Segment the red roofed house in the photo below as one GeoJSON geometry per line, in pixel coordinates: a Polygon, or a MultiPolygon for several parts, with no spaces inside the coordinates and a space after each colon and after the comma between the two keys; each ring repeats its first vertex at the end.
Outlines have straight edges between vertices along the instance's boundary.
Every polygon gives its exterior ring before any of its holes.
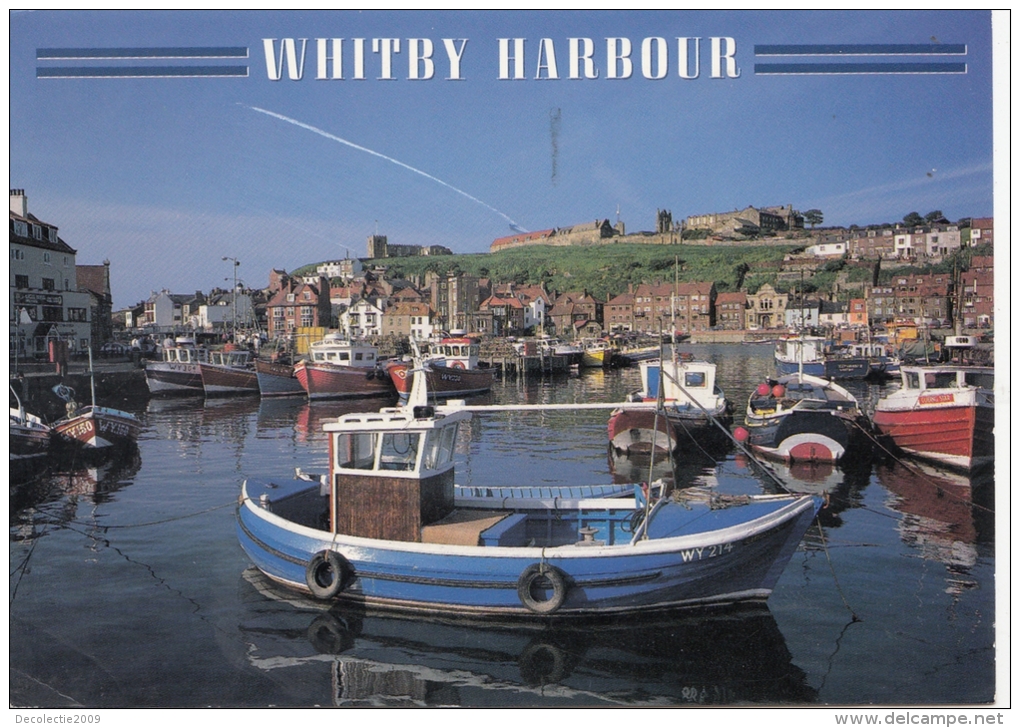
{"type": "Polygon", "coordinates": [[[747,294],[741,291],[718,293],[715,301],[716,325],[725,330],[742,330],[746,328],[747,294]]]}
{"type": "Polygon", "coordinates": [[[634,329],[634,311],[635,295],[630,284],[628,292],[617,295],[606,303],[604,310],[604,321],[606,329],[609,333],[629,332],[634,329]]]}
{"type": "Polygon", "coordinates": [[[603,324],[604,303],[585,292],[569,292],[562,295],[557,299],[547,315],[547,319],[557,335],[565,337],[590,336],[596,336],[601,335],[603,324]]]}
{"type": "Polygon", "coordinates": [[[274,294],[267,304],[268,334],[270,339],[292,335],[298,328],[317,327],[328,327],[331,319],[330,291],[328,280],[320,277],[318,286],[291,280],[285,281],[281,289],[274,294]]]}
{"type": "Polygon", "coordinates": [[[524,333],[525,325],[525,306],[516,296],[508,294],[492,295],[482,302],[479,308],[480,312],[492,311],[492,323],[491,336],[516,336],[524,333]]]}

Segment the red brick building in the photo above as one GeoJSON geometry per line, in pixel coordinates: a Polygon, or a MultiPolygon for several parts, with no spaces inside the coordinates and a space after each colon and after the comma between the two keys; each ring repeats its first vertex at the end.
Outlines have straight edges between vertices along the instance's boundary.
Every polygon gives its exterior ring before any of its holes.
{"type": "Polygon", "coordinates": [[[320,277],[318,286],[294,281],[288,278],[282,282],[282,287],[272,296],[267,304],[267,314],[268,334],[271,339],[293,334],[298,328],[315,327],[329,327],[331,319],[330,288],[327,279],[320,277]]]}

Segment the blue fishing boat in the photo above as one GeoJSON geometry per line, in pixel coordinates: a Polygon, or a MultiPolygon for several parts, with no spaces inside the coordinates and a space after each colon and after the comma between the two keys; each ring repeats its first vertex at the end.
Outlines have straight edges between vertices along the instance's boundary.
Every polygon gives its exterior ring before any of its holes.
{"type": "Polygon", "coordinates": [[[776,342],[774,355],[777,371],[780,376],[798,373],[829,379],[865,379],[873,372],[868,356],[856,355],[847,347],[831,347],[823,337],[811,336],[799,336],[780,339],[776,342]]]}
{"type": "Polygon", "coordinates": [[[822,502],[810,496],[726,496],[703,488],[678,491],[633,489],[633,497],[582,497],[595,491],[529,497],[523,492],[464,493],[454,486],[454,448],[459,427],[473,415],[460,401],[428,407],[422,370],[417,371],[408,406],[345,415],[323,426],[330,438],[330,472],[320,479],[245,480],[237,513],[239,542],[256,567],[273,581],[318,598],[414,612],[497,618],[588,617],[696,605],[767,599],[822,502]]]}

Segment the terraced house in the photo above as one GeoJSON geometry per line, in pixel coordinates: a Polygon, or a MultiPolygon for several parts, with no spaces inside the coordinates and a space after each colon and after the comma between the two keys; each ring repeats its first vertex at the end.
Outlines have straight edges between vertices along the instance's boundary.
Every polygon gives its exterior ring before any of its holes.
{"type": "Polygon", "coordinates": [[[88,292],[79,290],[76,265],[76,251],[60,238],[56,226],[40,220],[28,212],[27,197],[23,189],[11,189],[10,194],[10,355],[12,359],[46,356],[50,340],[64,341],[70,353],[85,353],[91,345],[91,298],[88,292]]]}

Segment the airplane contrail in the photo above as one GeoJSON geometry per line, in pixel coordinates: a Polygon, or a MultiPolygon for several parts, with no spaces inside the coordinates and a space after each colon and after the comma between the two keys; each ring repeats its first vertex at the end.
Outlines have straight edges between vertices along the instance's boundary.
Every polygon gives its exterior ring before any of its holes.
{"type": "Polygon", "coordinates": [[[350,147],[388,161],[440,184],[481,205],[505,219],[513,229],[524,232],[509,216],[485,202],[432,175],[385,155],[337,136],[318,128],[281,114],[257,107],[241,104],[252,110],[289,123],[350,147]]]}

